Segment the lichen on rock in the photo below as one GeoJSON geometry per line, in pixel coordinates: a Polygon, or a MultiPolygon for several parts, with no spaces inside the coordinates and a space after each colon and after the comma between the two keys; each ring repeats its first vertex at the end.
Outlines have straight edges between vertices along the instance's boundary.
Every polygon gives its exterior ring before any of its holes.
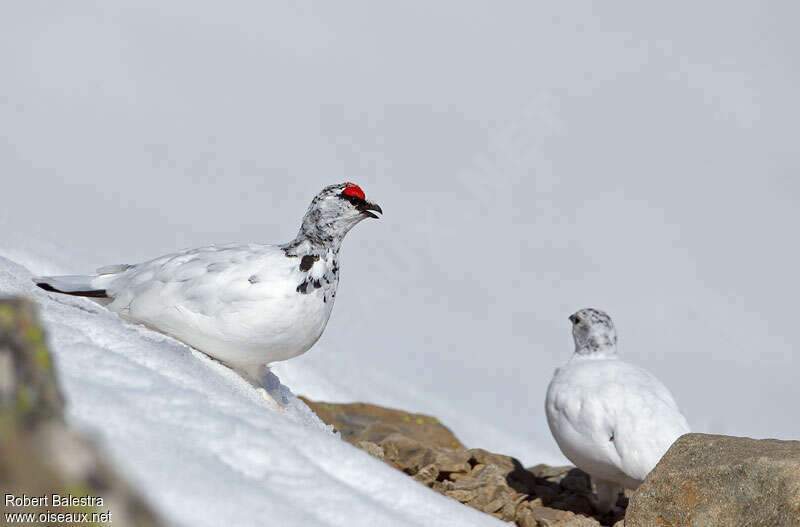
{"type": "Polygon", "coordinates": [[[712,525],[716,527],[731,527],[745,525],[756,527],[787,527],[800,526],[800,441],[758,440],[747,438],[693,433],[684,435],[675,442],[632,497],[625,521],[626,527],[702,525],[712,525]]]}
{"type": "Polygon", "coordinates": [[[161,525],[151,510],[127,484],[114,471],[94,444],[65,423],[63,413],[65,402],[57,380],[43,330],[30,300],[0,298],[0,486],[5,494],[34,497],[48,496],[48,503],[4,508],[7,513],[19,512],[39,514],[44,512],[70,514],[78,518],[86,512],[90,521],[71,521],[71,525],[93,525],[91,513],[101,515],[110,511],[108,524],[142,527],[161,525]],[[53,494],[63,497],[94,498],[93,505],[54,505],[53,494]]]}

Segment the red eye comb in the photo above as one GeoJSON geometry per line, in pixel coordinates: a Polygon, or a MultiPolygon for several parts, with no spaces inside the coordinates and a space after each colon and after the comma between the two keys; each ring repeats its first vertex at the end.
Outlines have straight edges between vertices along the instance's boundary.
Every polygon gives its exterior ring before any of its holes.
{"type": "Polygon", "coordinates": [[[346,187],[343,191],[344,195],[355,197],[362,200],[366,199],[365,193],[363,191],[359,186],[355,184],[350,182],[345,182],[346,187]]]}

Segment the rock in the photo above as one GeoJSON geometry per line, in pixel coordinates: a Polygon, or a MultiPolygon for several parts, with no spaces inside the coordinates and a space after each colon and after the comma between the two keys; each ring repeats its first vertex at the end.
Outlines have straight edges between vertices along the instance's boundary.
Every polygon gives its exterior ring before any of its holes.
{"type": "Polygon", "coordinates": [[[577,493],[588,493],[592,492],[592,485],[590,476],[586,473],[574,467],[570,467],[570,469],[561,479],[559,483],[564,489],[571,490],[577,493]]]}
{"type": "Polygon", "coordinates": [[[488,464],[472,470],[469,476],[452,481],[442,493],[476,509],[481,510],[505,521],[515,521],[517,505],[527,497],[517,492],[508,485],[506,479],[508,472],[507,468],[494,464],[488,464]]]}
{"type": "Polygon", "coordinates": [[[4,411],[14,414],[16,423],[20,425],[30,425],[44,419],[51,418],[60,419],[64,406],[64,400],[54,372],[52,360],[46,345],[44,332],[36,317],[32,304],[23,300],[0,299],[0,404],[4,411]]]}
{"type": "Polygon", "coordinates": [[[592,518],[575,514],[571,512],[545,507],[537,506],[533,506],[524,510],[518,521],[519,527],[596,527],[600,525],[598,521],[592,518]]]}
{"type": "Polygon", "coordinates": [[[753,527],[800,526],[800,441],[763,440],[706,434],[687,434],[677,440],[631,498],[625,521],[625,527],[711,525],[718,527],[749,525],[753,527]]]}
{"type": "Polygon", "coordinates": [[[480,449],[467,449],[436,418],[363,404],[340,404],[306,401],[323,421],[337,428],[344,439],[441,494],[502,520],[526,527],[552,526],[565,527],[588,527],[601,525],[592,515],[590,502],[591,484],[588,475],[573,467],[550,467],[540,464],[528,471],[514,458],[480,449]]]}
{"type": "Polygon", "coordinates": [[[567,473],[576,467],[570,466],[560,466],[554,467],[543,464],[540,464],[527,469],[537,477],[556,483],[559,483],[567,473]]]}
{"type": "Polygon", "coordinates": [[[38,322],[32,303],[19,299],[0,299],[0,438],[0,487],[6,495],[48,496],[48,502],[43,504],[5,507],[4,512],[41,513],[86,513],[90,522],[94,514],[101,515],[110,512],[109,520],[102,523],[143,527],[161,525],[149,508],[113,470],[92,442],[65,424],[63,417],[64,399],[60,390],[42,327],[38,322]],[[102,498],[86,506],[58,506],[53,503],[53,494],[65,496],[102,498]]]}
{"type": "Polygon", "coordinates": [[[428,445],[445,447],[450,449],[463,450],[464,446],[452,432],[434,417],[362,403],[338,404],[315,401],[299,396],[325,423],[333,425],[340,433],[343,439],[353,444],[355,439],[371,424],[378,423],[390,425],[398,429],[404,435],[428,445]]]}
{"type": "Polygon", "coordinates": [[[367,452],[371,455],[379,459],[384,460],[384,455],[383,451],[377,444],[367,441],[359,441],[356,446],[367,452]]]}

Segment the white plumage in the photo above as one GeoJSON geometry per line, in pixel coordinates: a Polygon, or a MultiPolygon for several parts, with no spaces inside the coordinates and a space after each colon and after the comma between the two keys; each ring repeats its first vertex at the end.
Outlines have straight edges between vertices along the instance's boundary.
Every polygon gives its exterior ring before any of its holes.
{"type": "Polygon", "coordinates": [[[319,259],[307,273],[300,270],[301,257],[288,257],[280,247],[253,244],[200,248],[165,256],[133,266],[121,273],[99,276],[91,281],[94,288],[105,289],[112,300],[108,308],[131,320],[142,323],[174,337],[240,370],[250,372],[264,364],[285,360],[307,351],[321,336],[333,307],[333,299],[323,300],[324,295],[334,296],[339,277],[334,277],[331,283],[308,294],[300,294],[296,289],[309,275],[314,279],[321,278],[334,259],[333,253],[319,259]]]}
{"type": "Polygon", "coordinates": [[[576,347],[574,355],[566,365],[557,369],[547,391],[546,412],[551,431],[563,454],[580,469],[590,474],[597,490],[597,508],[605,513],[613,507],[622,488],[635,489],[653,468],[676,439],[690,430],[668,388],[646,370],[619,360],[616,350],[616,332],[609,316],[598,310],[584,309],[571,316],[576,347]]]}
{"type": "Polygon", "coordinates": [[[130,320],[143,324],[176,338],[232,367],[257,384],[263,375],[262,365],[291,358],[309,350],[322,334],[331,313],[338,285],[339,253],[343,237],[357,223],[368,217],[378,218],[371,211],[382,212],[379,206],[368,200],[361,189],[352,183],[328,186],[314,198],[303,220],[299,235],[292,241],[282,245],[261,245],[257,244],[213,246],[178,252],[135,265],[117,265],[100,268],[94,276],[41,277],[35,280],[39,286],[49,291],[96,298],[111,310],[130,320]]]}

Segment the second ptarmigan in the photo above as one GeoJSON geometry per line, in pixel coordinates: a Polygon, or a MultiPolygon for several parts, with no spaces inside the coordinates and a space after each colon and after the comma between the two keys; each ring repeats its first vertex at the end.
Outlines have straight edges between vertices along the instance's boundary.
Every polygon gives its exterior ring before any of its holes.
{"type": "Polygon", "coordinates": [[[597,491],[596,508],[604,514],[614,507],[619,492],[624,488],[635,489],[655,466],[676,439],[689,431],[689,426],[668,389],[649,372],[620,360],[617,354],[617,334],[610,317],[604,312],[593,309],[583,309],[570,316],[576,351],[567,364],[557,370],[547,390],[546,413],[551,431],[563,454],[579,468],[591,475],[597,491]]]}
{"type": "Polygon", "coordinates": [[[360,187],[351,182],[327,186],[311,202],[295,239],[283,245],[267,245],[255,244],[212,246],[178,252],[135,265],[114,265],[98,269],[96,275],[42,277],[35,279],[37,285],[48,291],[93,298],[128,320],[141,323],[169,335],[226,364],[257,385],[269,380],[266,364],[295,357],[309,350],[323,333],[332,310],[339,280],[339,255],[342,241],[349,230],[365,218],[379,218],[374,212],[382,213],[381,207],[368,199],[360,187]]]}

